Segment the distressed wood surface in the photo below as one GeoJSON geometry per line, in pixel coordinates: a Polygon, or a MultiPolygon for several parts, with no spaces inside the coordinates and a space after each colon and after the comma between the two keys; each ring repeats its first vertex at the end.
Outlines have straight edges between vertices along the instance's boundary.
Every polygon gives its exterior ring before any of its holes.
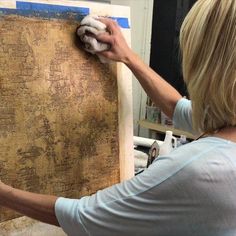
{"type": "Polygon", "coordinates": [[[27,217],[20,217],[18,218],[0,223],[0,235],[3,236],[66,236],[66,235],[61,228],[43,223],[31,219],[27,217]]]}
{"type": "MultiPolygon", "coordinates": [[[[98,190],[133,176],[132,129],[132,105],[131,74],[124,65],[103,65],[94,57],[77,48],[74,32],[79,23],[72,20],[45,20],[12,15],[8,16],[1,15],[0,22],[0,141],[0,179],[4,182],[18,188],[36,192],[76,198],[93,193],[98,190]]],[[[93,13],[108,15],[112,15],[116,8],[108,5],[89,3],[88,6],[93,13]],[[106,6],[103,10],[101,6],[106,6]]],[[[52,4],[87,6],[88,3],[68,1],[45,1],[26,1],[30,2],[46,2],[52,4]]],[[[15,212],[0,208],[0,221],[4,221],[18,216],[15,212]]],[[[130,29],[122,29],[126,38],[130,43],[130,29]]],[[[120,15],[129,17],[127,7],[125,7],[120,15]]],[[[9,7],[14,8],[14,1],[9,1],[9,7]]],[[[5,0],[0,7],[6,7],[7,4],[5,0]]]]}
{"type": "MultiPolygon", "coordinates": [[[[77,24],[70,22],[43,21],[16,16],[7,16],[0,23],[0,76],[1,80],[0,99],[0,170],[0,177],[2,181],[15,187],[30,191],[77,198],[83,195],[92,193],[99,189],[103,188],[119,181],[118,113],[117,96],[117,86],[116,79],[107,65],[103,65],[93,57],[78,50],[74,43],[74,34],[77,24]]],[[[0,209],[0,221],[10,219],[13,213],[0,209]]]]}

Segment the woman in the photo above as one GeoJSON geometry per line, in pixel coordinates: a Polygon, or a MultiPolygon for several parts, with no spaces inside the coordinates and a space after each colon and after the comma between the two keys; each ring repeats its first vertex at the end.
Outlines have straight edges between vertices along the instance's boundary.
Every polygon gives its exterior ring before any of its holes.
{"type": "Polygon", "coordinates": [[[100,54],[112,60],[124,62],[133,72],[151,98],[168,116],[173,117],[175,125],[185,130],[203,134],[201,138],[177,149],[168,155],[159,157],[146,171],[130,180],[98,192],[94,195],[77,200],[61,198],[30,193],[15,189],[3,184],[0,185],[0,204],[42,221],[61,226],[68,235],[186,235],[213,235],[236,235],[236,120],[236,0],[198,0],[184,21],[181,31],[180,41],[183,57],[183,75],[188,88],[192,104],[188,100],[181,98],[180,94],[140,60],[127,45],[117,24],[108,18],[100,20],[107,25],[110,35],[102,34],[96,38],[111,45],[110,50],[100,54]]]}

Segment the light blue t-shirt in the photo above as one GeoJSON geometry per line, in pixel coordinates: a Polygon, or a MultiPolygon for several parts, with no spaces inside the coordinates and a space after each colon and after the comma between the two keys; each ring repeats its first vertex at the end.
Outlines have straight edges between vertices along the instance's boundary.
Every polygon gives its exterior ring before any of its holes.
{"type": "MultiPolygon", "coordinates": [[[[84,235],[115,236],[147,236],[151,235],[164,236],[236,236],[236,143],[231,142],[220,138],[211,137],[207,137],[180,147],[173,151],[168,155],[159,157],[147,170],[132,179],[97,192],[96,194],[76,200],[60,198],[56,201],[55,209],[56,215],[60,225],[67,234],[71,236],[84,235]]],[[[185,99],[181,99],[177,104],[174,115],[174,123],[180,128],[191,131],[191,105],[189,101],[185,99]]]]}

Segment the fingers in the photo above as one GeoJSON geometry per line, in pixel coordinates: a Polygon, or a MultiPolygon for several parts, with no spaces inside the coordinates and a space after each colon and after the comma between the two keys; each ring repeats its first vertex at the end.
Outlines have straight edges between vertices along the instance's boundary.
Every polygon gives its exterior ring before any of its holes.
{"type": "Polygon", "coordinates": [[[110,51],[105,51],[101,52],[97,53],[97,54],[109,59],[113,60],[113,53],[110,51]]]}
{"type": "Polygon", "coordinates": [[[117,34],[115,33],[120,32],[120,28],[117,22],[109,18],[101,17],[100,16],[98,20],[105,24],[107,26],[107,30],[112,34],[117,34]]]}
{"type": "Polygon", "coordinates": [[[102,33],[95,36],[95,38],[99,41],[105,43],[107,43],[111,45],[113,44],[114,40],[113,36],[106,33],[102,33]]]}
{"type": "Polygon", "coordinates": [[[96,39],[99,41],[113,45],[115,40],[114,37],[116,35],[121,33],[120,27],[119,26],[117,22],[109,18],[103,17],[99,17],[99,19],[98,20],[105,24],[107,28],[106,28],[109,33],[110,31],[110,34],[103,33],[98,35],[96,35],[96,39]]]}

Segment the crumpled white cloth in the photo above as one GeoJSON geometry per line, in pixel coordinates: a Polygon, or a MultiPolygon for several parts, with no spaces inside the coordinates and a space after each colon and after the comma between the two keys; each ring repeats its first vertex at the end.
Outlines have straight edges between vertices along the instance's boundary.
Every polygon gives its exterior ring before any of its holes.
{"type": "Polygon", "coordinates": [[[94,15],[88,15],[82,20],[80,25],[77,30],[77,34],[83,44],[84,49],[88,52],[92,54],[97,54],[97,55],[102,63],[107,63],[110,61],[109,60],[102,56],[96,53],[101,52],[109,49],[110,45],[108,44],[99,42],[96,38],[93,37],[93,35],[97,35],[106,32],[106,25],[99,21],[98,22],[99,17],[94,15]]]}

